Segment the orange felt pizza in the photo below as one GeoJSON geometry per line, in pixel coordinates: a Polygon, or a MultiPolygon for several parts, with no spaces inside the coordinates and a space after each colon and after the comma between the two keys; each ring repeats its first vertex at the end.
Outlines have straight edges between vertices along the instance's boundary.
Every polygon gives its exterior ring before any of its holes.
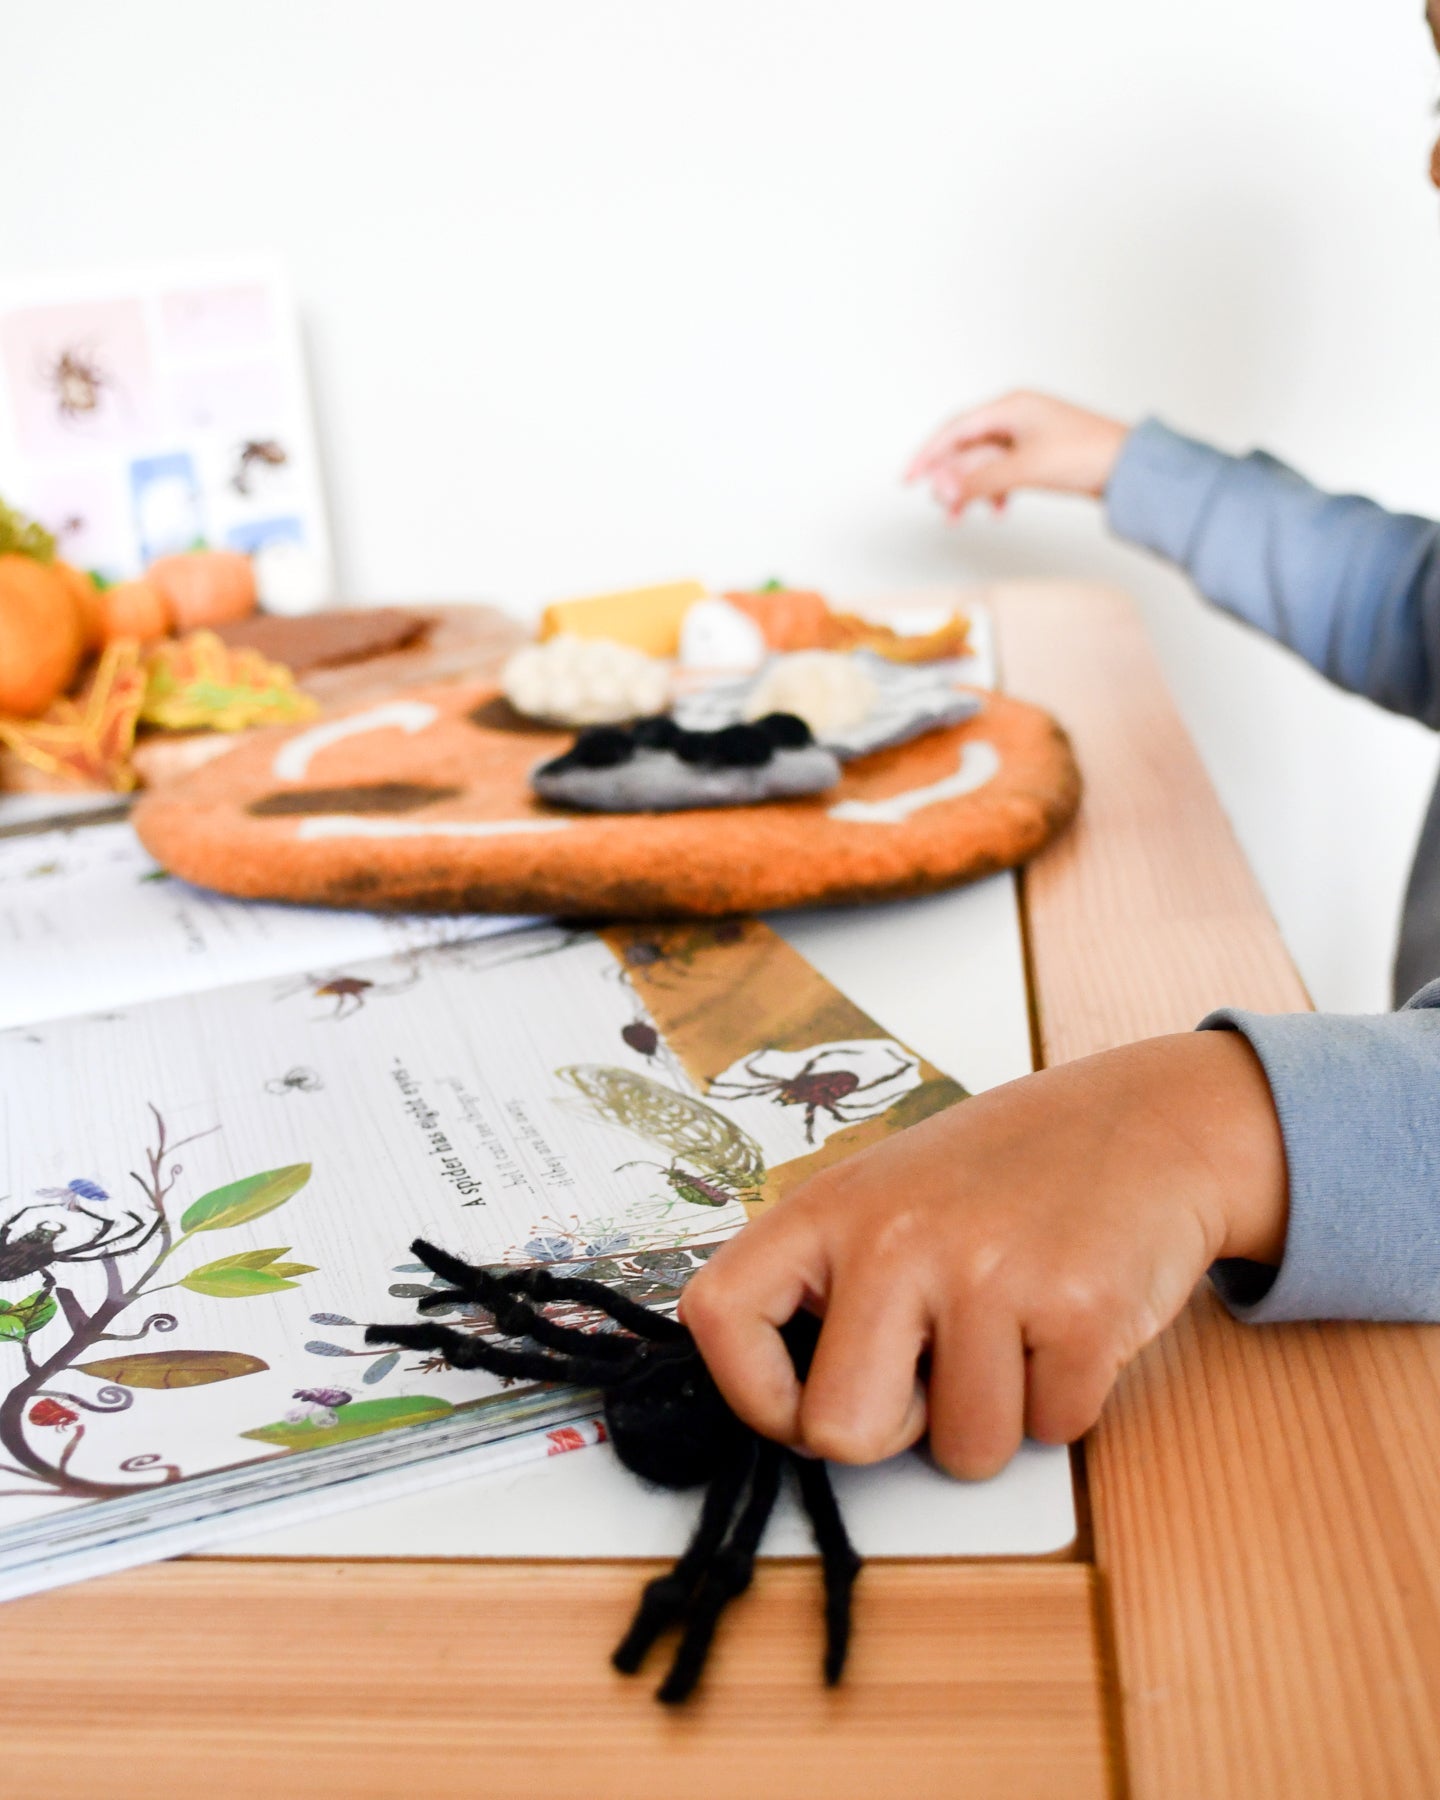
{"type": "Polygon", "coordinates": [[[169,871],[195,883],[239,896],[386,910],[473,911],[643,918],[730,913],[898,897],[936,890],[1026,861],[1070,820],[1081,785],[1067,739],[1047,713],[1006,696],[988,693],[974,718],[846,764],[838,786],[803,798],[700,811],[619,814],[573,812],[537,800],[528,788],[531,769],[566,749],[570,734],[533,727],[489,683],[417,689],[303,726],[268,731],[140,801],[133,819],[143,843],[169,871]]]}

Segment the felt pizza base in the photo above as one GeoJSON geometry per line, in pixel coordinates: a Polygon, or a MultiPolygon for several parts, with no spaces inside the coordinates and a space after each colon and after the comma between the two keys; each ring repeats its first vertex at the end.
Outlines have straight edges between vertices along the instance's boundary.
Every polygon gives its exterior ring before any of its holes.
{"type": "Polygon", "coordinates": [[[582,814],[548,806],[529,795],[527,773],[570,743],[571,734],[529,727],[489,683],[417,689],[307,726],[268,731],[138,804],[133,823],[146,848],[174,875],[240,897],[387,910],[466,911],[642,918],[701,916],[897,897],[939,889],[1026,861],[1071,819],[1081,786],[1068,740],[1047,713],[1003,695],[988,694],[974,719],[847,764],[839,786],[824,794],[756,806],[665,814],[582,814]]]}

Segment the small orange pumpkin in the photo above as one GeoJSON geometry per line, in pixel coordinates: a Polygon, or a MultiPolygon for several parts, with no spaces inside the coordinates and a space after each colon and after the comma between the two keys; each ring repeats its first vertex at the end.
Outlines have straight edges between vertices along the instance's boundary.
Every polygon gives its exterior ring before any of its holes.
{"type": "Polygon", "coordinates": [[[82,624],[85,651],[90,652],[98,651],[106,641],[103,629],[103,611],[101,603],[101,592],[89,575],[69,563],[57,559],[49,568],[66,583],[75,601],[82,624]]]}
{"type": "Polygon", "coordinates": [[[98,594],[101,642],[107,644],[123,638],[146,642],[166,636],[173,627],[173,617],[169,603],[159,588],[149,580],[144,578],[117,584],[98,594]]]}
{"type": "Polygon", "coordinates": [[[0,712],[27,718],[44,712],[75,678],[85,647],[85,628],[76,591],[63,573],[24,554],[0,555],[0,712]]]}
{"type": "Polygon", "coordinates": [[[748,615],[759,627],[769,648],[780,652],[829,647],[834,617],[824,597],[814,591],[781,589],[724,593],[723,599],[748,615]]]}
{"type": "Polygon", "coordinates": [[[250,557],[235,551],[211,550],[180,553],[155,560],[146,571],[145,580],[157,588],[169,605],[175,629],[182,633],[244,619],[257,609],[257,587],[250,557]]]}

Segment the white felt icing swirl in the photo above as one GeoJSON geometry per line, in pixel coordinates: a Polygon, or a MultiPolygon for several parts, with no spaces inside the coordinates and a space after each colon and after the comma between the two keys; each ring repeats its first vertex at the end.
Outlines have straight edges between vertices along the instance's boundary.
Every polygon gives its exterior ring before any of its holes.
{"type": "Polygon", "coordinates": [[[989,741],[975,740],[963,745],[956,773],[926,785],[913,788],[877,801],[849,800],[839,802],[828,809],[828,816],[841,822],[862,824],[897,825],[929,806],[974,792],[992,779],[1002,766],[999,754],[989,741]]]}
{"type": "Polygon", "coordinates": [[[429,822],[332,815],[315,816],[301,820],[295,836],[302,841],[351,838],[384,840],[462,838],[476,839],[551,832],[568,829],[576,822],[568,819],[518,819],[483,821],[437,821],[429,822]]]}
{"type": "Polygon", "coordinates": [[[306,777],[312,759],[323,749],[352,737],[387,728],[397,728],[413,735],[432,724],[439,714],[433,705],[416,701],[391,701],[345,717],[320,723],[290,739],[278,750],[272,764],[274,778],[286,781],[299,781],[306,777]]]}

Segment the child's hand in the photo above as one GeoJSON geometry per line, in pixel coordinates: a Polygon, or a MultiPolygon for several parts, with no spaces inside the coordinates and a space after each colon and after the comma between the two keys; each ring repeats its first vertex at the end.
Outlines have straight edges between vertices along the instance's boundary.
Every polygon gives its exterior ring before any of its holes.
{"type": "Polygon", "coordinates": [[[1046,1442],[1072,1441],[1092,1425],[1122,1365],[1175,1316],[1210,1263],[1223,1255],[1279,1262],[1288,1211],[1283,1143],[1264,1073],[1244,1037],[1224,1030],[1149,1040],[1023,1079],[960,1104],[822,1173],[719,1250],[686,1289],[679,1307],[720,1387],[738,1414],[761,1433],[843,1463],[879,1460],[914,1443],[928,1428],[933,1455],[951,1473],[977,1479],[999,1470],[1026,1434],[1046,1442]],[[777,1328],[803,1305],[825,1317],[818,1350],[802,1391],[777,1328]]]}
{"type": "Polygon", "coordinates": [[[1018,391],[957,417],[941,429],[921,448],[907,472],[907,481],[929,481],[936,501],[955,519],[973,499],[988,499],[999,509],[1014,489],[1036,487],[1099,497],[1104,490],[1129,427],[1046,395],[1018,391]]]}

